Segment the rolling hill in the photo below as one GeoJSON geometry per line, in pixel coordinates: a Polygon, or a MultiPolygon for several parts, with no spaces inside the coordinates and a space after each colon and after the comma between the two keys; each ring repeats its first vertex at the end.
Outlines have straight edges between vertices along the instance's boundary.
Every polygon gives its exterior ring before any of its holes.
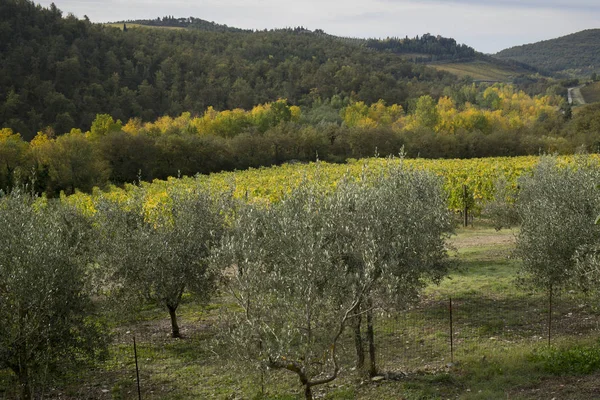
{"type": "Polygon", "coordinates": [[[108,114],[123,121],[133,118],[149,121],[164,115],[177,116],[184,112],[201,113],[209,107],[219,110],[241,108],[246,109],[282,98],[294,105],[310,107],[316,102],[329,99],[351,99],[371,104],[380,100],[409,109],[420,96],[427,95],[438,98],[448,86],[462,83],[456,76],[483,81],[510,81],[519,74],[528,74],[527,68],[491,58],[449,38],[427,34],[413,38],[368,39],[337,37],[318,29],[313,31],[301,27],[258,31],[243,30],[195,18],[164,17],[151,20],[134,20],[111,24],[93,24],[87,19],[80,20],[71,14],[64,15],[55,5],[45,8],[29,0],[5,0],[0,2],[0,126],[10,128],[29,140],[46,127],[58,136],[74,128],[89,129],[97,114],[108,114]]]}
{"type": "MultiPolygon", "coordinates": [[[[277,29],[269,32],[285,31],[314,36],[340,42],[346,45],[354,46],[383,53],[390,53],[396,55],[409,62],[428,65],[439,71],[448,72],[461,78],[470,78],[475,81],[498,82],[511,82],[515,76],[538,72],[535,68],[512,60],[500,60],[481,53],[469,46],[457,43],[455,39],[434,35],[428,33],[412,38],[389,37],[384,39],[368,39],[336,36],[328,34],[319,29],[312,31],[301,27],[290,29],[277,29]]],[[[171,16],[149,20],[134,20],[114,22],[110,25],[121,27],[125,24],[129,27],[145,27],[186,29],[213,32],[236,32],[253,33],[249,30],[244,30],[196,18],[175,18],[171,16]]]]}
{"type": "Polygon", "coordinates": [[[593,72],[600,73],[600,29],[591,29],[554,39],[514,47],[500,51],[494,57],[504,60],[512,60],[528,64],[544,71],[565,76],[582,77],[588,78],[593,72]]]}
{"type": "Polygon", "coordinates": [[[317,99],[351,98],[371,104],[381,99],[390,104],[400,104],[406,107],[425,93],[438,98],[445,87],[454,83],[457,79],[450,74],[406,61],[397,54],[375,51],[348,41],[334,39],[319,32],[311,32],[301,29],[286,29],[270,31],[241,31],[195,19],[194,26],[205,27],[194,29],[177,25],[175,30],[162,28],[174,24],[167,21],[158,29],[133,28],[137,24],[132,21],[127,30],[78,19],[71,14],[66,15],[54,5],[46,8],[27,0],[4,0],[0,4],[0,125],[20,133],[28,140],[47,127],[57,134],[68,132],[74,128],[89,129],[97,114],[108,114],[123,121],[136,117],[148,122],[164,115],[178,116],[183,112],[201,113],[209,107],[219,110],[240,108],[249,109],[256,105],[284,98],[291,104],[310,107],[317,99]]]}

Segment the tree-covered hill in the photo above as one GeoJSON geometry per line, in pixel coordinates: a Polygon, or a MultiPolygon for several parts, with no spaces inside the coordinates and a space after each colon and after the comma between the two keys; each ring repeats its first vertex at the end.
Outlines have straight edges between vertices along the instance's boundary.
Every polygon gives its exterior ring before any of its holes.
{"type": "Polygon", "coordinates": [[[369,39],[366,43],[367,47],[382,51],[386,51],[399,54],[418,54],[417,61],[432,61],[450,59],[454,60],[463,59],[473,59],[482,54],[475,51],[475,49],[463,44],[457,44],[456,40],[439,36],[435,36],[427,33],[420,37],[410,38],[388,38],[383,40],[373,39],[369,39]]]}
{"type": "Polygon", "coordinates": [[[144,19],[130,20],[115,22],[115,24],[132,24],[148,26],[165,27],[171,27],[195,29],[204,31],[219,32],[251,32],[251,30],[246,30],[234,27],[230,27],[226,25],[204,20],[199,18],[191,17],[184,18],[186,17],[177,18],[173,16],[165,16],[165,17],[153,19],[144,19]]]}
{"type": "Polygon", "coordinates": [[[541,70],[568,75],[583,77],[589,77],[593,72],[600,73],[600,29],[590,29],[558,38],[510,48],[497,53],[495,57],[505,60],[513,60],[531,65],[541,70]]]}
{"type": "MultiPolygon", "coordinates": [[[[479,52],[467,45],[457,43],[455,39],[427,33],[411,38],[407,37],[368,38],[346,37],[331,35],[320,29],[310,30],[303,27],[295,27],[270,30],[270,32],[284,32],[319,36],[378,51],[402,55],[405,59],[418,63],[445,62],[466,62],[477,61],[495,65],[508,71],[522,73],[535,72],[535,68],[527,65],[509,60],[502,61],[479,52]]],[[[249,33],[253,31],[228,26],[192,17],[184,17],[178,18],[171,16],[153,19],[118,21],[109,25],[116,26],[134,26],[194,29],[192,30],[227,32],[244,32],[249,33]]]]}
{"type": "Polygon", "coordinates": [[[318,33],[308,34],[303,30],[285,30],[250,32],[222,32],[181,29],[130,29],[126,31],[67,16],[54,6],[44,8],[28,0],[0,0],[0,127],[10,127],[28,139],[49,125],[57,135],[75,128],[88,129],[97,114],[106,113],[124,121],[136,116],[148,121],[163,115],[179,115],[183,112],[202,113],[209,105],[217,109],[250,108],[255,105],[285,97],[290,104],[311,105],[316,99],[328,99],[335,95],[373,103],[380,99],[405,106],[426,93],[438,98],[444,87],[457,81],[453,75],[407,61],[396,54],[381,52],[344,42],[318,33]]]}

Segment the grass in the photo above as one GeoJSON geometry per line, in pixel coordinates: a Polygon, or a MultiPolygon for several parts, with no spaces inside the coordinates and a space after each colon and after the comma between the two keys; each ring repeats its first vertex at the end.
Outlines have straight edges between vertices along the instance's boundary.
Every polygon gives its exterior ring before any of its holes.
{"type": "Polygon", "coordinates": [[[515,74],[515,71],[500,68],[499,66],[483,61],[471,61],[473,62],[455,63],[435,63],[428,65],[437,69],[449,72],[461,78],[467,76],[469,76],[475,80],[496,81],[510,81],[515,74]]]}
{"type": "Polygon", "coordinates": [[[600,82],[596,82],[589,84],[581,88],[581,93],[587,103],[591,103],[600,102],[600,82]]]}
{"type": "MultiPolygon", "coordinates": [[[[519,263],[512,255],[515,231],[497,232],[485,226],[476,228],[461,228],[450,241],[453,256],[460,262],[460,267],[438,285],[428,285],[419,302],[401,313],[379,315],[376,320],[376,341],[378,345],[378,365],[390,378],[374,383],[349,368],[343,369],[340,378],[328,385],[316,388],[319,398],[334,400],[351,399],[477,399],[598,398],[600,394],[600,348],[596,339],[600,312],[590,305],[592,301],[576,293],[564,293],[554,299],[552,349],[547,346],[548,299],[546,294],[517,285],[519,263]],[[450,352],[449,297],[453,302],[453,361],[450,352]],[[555,364],[563,365],[557,370],[551,367],[555,364]]],[[[137,335],[143,399],[265,399],[294,400],[302,398],[300,385],[293,374],[282,372],[263,374],[258,370],[228,358],[227,349],[215,339],[221,307],[228,302],[226,298],[204,307],[188,296],[179,311],[184,339],[170,339],[168,314],[160,308],[148,307],[131,316],[123,316],[115,328],[115,337],[108,360],[94,370],[82,371],[63,383],[49,398],[74,399],[136,399],[135,371],[132,344],[132,333],[137,335]]],[[[351,361],[352,341],[349,333],[344,340],[342,355],[351,361]]],[[[11,375],[0,371],[0,400],[3,396],[2,387],[10,386],[11,375]]],[[[11,398],[11,392],[5,391],[4,398],[11,398]]]]}

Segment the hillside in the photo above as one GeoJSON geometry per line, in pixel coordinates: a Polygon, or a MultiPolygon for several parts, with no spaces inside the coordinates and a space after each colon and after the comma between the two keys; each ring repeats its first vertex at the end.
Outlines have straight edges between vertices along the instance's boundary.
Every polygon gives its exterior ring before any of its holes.
{"type": "Polygon", "coordinates": [[[581,88],[581,93],[586,103],[593,103],[600,102],[600,82],[595,82],[587,85],[581,88]]]}
{"type": "Polygon", "coordinates": [[[509,48],[498,53],[494,56],[503,60],[513,60],[531,65],[541,70],[564,75],[588,78],[594,72],[600,72],[600,29],[591,29],[558,38],[509,48]]]}
{"type": "Polygon", "coordinates": [[[317,33],[307,34],[302,30],[286,30],[251,32],[220,32],[184,29],[119,29],[67,16],[54,6],[46,9],[30,1],[5,0],[0,5],[0,127],[8,127],[30,139],[39,131],[48,126],[57,134],[68,132],[73,128],[89,129],[96,115],[105,113],[124,121],[134,117],[149,121],[163,115],[177,116],[184,112],[201,113],[210,106],[218,110],[240,108],[249,109],[256,105],[284,98],[294,105],[311,106],[317,99],[329,99],[334,96],[373,103],[381,99],[390,104],[400,104],[407,108],[410,102],[425,94],[438,98],[445,87],[455,82],[453,75],[407,61],[395,54],[377,52],[317,33]]]}
{"type": "Polygon", "coordinates": [[[479,54],[476,58],[456,61],[448,60],[428,63],[427,65],[438,70],[449,72],[461,78],[470,78],[477,82],[515,82],[516,77],[536,73],[535,68],[523,64],[495,59],[491,57],[479,54]]]}
{"type": "MultiPolygon", "coordinates": [[[[313,31],[300,27],[288,29],[277,29],[270,32],[290,32],[312,36],[322,37],[349,45],[397,55],[403,59],[415,63],[425,64],[438,70],[449,72],[461,78],[471,78],[476,81],[501,82],[510,82],[516,76],[538,72],[534,67],[512,61],[499,60],[479,52],[467,45],[457,43],[455,39],[427,33],[413,38],[390,37],[383,39],[367,39],[330,35],[319,29],[313,31]]],[[[179,29],[191,29],[205,31],[232,32],[252,32],[195,18],[175,18],[171,16],[150,20],[140,20],[122,21],[110,24],[119,27],[125,26],[130,27],[147,27],[179,29]]]]}

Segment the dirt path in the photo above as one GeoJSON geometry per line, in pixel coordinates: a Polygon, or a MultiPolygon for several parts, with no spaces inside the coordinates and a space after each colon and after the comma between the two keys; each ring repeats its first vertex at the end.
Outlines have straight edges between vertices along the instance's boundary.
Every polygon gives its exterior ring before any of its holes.
{"type": "Polygon", "coordinates": [[[568,100],[569,104],[574,105],[582,105],[586,104],[586,102],[581,92],[581,88],[585,86],[586,85],[581,85],[576,87],[570,88],[568,90],[568,100]]]}

